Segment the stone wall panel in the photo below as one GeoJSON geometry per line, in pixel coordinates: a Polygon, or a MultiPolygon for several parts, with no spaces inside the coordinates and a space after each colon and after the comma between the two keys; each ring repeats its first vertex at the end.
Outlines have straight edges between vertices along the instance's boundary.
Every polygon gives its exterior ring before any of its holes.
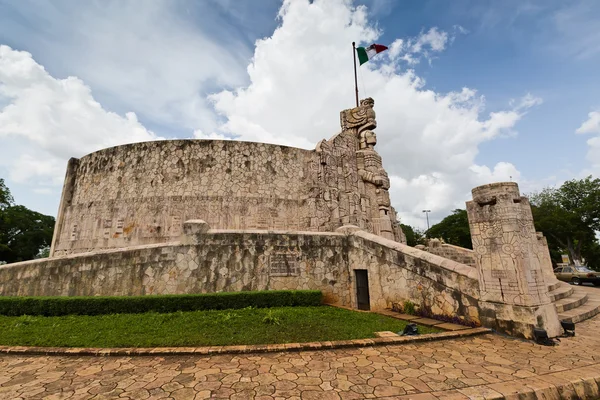
{"type": "Polygon", "coordinates": [[[171,294],[284,289],[317,289],[323,291],[326,303],[356,307],[354,269],[367,269],[369,278],[371,309],[385,309],[395,302],[409,300],[438,314],[450,316],[460,315],[470,320],[478,321],[477,302],[478,285],[475,272],[472,268],[364,231],[354,231],[350,234],[334,233],[207,230],[205,221],[189,221],[184,225],[185,231],[192,236],[179,242],[149,245],[69,255],[64,257],[16,263],[0,267],[0,296],[70,296],[171,294]]]}

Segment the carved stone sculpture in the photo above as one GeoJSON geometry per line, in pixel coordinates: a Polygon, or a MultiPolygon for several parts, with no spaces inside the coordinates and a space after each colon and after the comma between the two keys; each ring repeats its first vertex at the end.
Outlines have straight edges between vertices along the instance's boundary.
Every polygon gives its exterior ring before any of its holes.
{"type": "Polygon", "coordinates": [[[493,318],[485,322],[487,327],[497,325],[500,330],[509,331],[518,336],[533,337],[533,327],[544,328],[551,337],[560,334],[560,326],[555,308],[548,294],[548,287],[543,270],[545,260],[549,258],[540,254],[543,249],[539,245],[528,200],[520,195],[518,185],[513,182],[501,182],[477,187],[472,190],[474,200],[467,202],[467,210],[479,277],[480,291],[480,304],[483,309],[489,310],[493,318]]]}
{"type": "Polygon", "coordinates": [[[376,115],[374,109],[374,100],[371,98],[362,99],[359,107],[354,108],[342,111],[341,116],[341,123],[342,131],[344,131],[356,128],[358,136],[363,130],[374,129],[378,126],[375,119],[376,115]]]}
{"type": "Polygon", "coordinates": [[[375,118],[374,101],[371,97],[361,101],[360,106],[349,110],[344,110],[341,114],[341,125],[344,132],[353,132],[358,140],[358,150],[356,154],[358,173],[361,180],[358,185],[365,197],[361,201],[367,217],[367,223],[375,233],[393,240],[402,240],[402,235],[398,235],[398,229],[394,230],[392,221],[395,221],[395,214],[391,208],[389,194],[389,178],[383,166],[381,157],[374,148],[378,139],[373,131],[377,125],[375,118]]]}

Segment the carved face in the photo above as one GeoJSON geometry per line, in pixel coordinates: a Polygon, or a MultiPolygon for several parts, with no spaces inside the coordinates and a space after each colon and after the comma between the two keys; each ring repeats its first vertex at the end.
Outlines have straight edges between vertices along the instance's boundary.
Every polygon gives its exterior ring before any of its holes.
{"type": "Polygon", "coordinates": [[[366,144],[370,147],[374,146],[377,142],[377,138],[375,132],[371,131],[367,131],[366,130],[365,135],[366,144]]]}

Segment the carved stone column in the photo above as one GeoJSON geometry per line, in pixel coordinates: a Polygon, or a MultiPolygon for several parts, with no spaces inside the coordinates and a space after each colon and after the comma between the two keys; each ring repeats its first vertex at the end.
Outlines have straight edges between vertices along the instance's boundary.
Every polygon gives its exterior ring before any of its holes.
{"type": "Polygon", "coordinates": [[[481,321],[485,325],[516,336],[533,338],[533,327],[544,328],[550,337],[560,335],[561,329],[555,307],[550,301],[544,268],[545,259],[534,228],[530,205],[527,198],[520,196],[518,185],[512,182],[505,182],[479,186],[472,190],[473,200],[466,203],[471,233],[479,276],[480,292],[481,321]]]}

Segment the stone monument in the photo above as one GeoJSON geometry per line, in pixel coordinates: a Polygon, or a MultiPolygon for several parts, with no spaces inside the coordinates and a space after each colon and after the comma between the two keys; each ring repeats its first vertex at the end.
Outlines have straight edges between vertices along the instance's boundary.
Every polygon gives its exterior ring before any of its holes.
{"type": "Polygon", "coordinates": [[[137,143],[105,149],[69,161],[50,254],[54,256],[175,241],[180,237],[184,221],[192,219],[203,219],[214,229],[222,229],[332,232],[340,226],[351,224],[391,240],[406,242],[389,199],[389,178],[374,147],[376,143],[374,101],[369,98],[362,100],[360,107],[341,111],[341,131],[329,140],[323,140],[312,150],[260,143],[212,140],[174,140],[137,143]]]}
{"type": "Polygon", "coordinates": [[[551,337],[557,336],[562,332],[556,309],[552,303],[548,294],[548,283],[544,271],[549,266],[545,265],[548,261],[547,249],[539,244],[539,239],[534,227],[530,204],[527,198],[520,196],[518,185],[512,181],[479,186],[472,190],[473,200],[467,203],[467,210],[479,277],[481,320],[484,325],[519,336],[532,337],[532,328],[544,328],[551,337]]]}

